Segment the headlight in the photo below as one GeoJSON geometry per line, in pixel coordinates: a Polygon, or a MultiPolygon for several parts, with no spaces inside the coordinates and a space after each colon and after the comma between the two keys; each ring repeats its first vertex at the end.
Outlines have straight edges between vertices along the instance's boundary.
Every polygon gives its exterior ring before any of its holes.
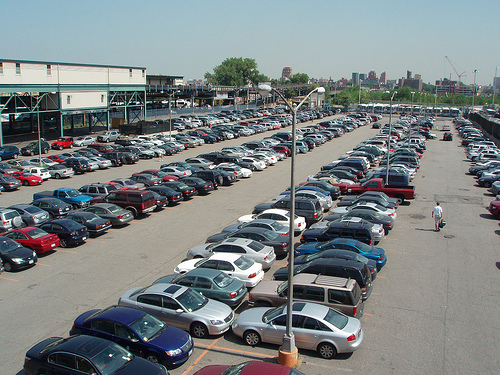
{"type": "Polygon", "coordinates": [[[173,349],[175,350],[166,351],[166,354],[170,356],[174,356],[178,355],[182,353],[182,350],[180,349],[173,349]]]}
{"type": "Polygon", "coordinates": [[[221,320],[210,320],[210,323],[213,325],[221,325],[225,323],[221,320]]]}
{"type": "Polygon", "coordinates": [[[23,259],[21,258],[12,258],[12,260],[11,258],[12,262],[17,263],[18,263],[18,264],[23,262],[23,259]]]}

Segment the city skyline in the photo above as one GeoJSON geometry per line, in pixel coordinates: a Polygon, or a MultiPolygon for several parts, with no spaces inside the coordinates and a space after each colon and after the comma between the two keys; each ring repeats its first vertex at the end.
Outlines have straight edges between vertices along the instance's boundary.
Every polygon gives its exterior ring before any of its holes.
{"type": "Polygon", "coordinates": [[[477,68],[476,85],[492,85],[496,66],[500,66],[500,54],[489,35],[498,35],[500,26],[495,18],[500,10],[500,2],[487,0],[480,3],[420,0],[408,4],[390,0],[384,0],[374,3],[367,0],[345,3],[325,0],[308,2],[290,0],[285,3],[256,0],[251,3],[240,1],[205,2],[197,0],[186,2],[147,0],[140,3],[124,0],[72,2],[60,0],[32,1],[21,10],[17,0],[3,0],[2,7],[4,14],[19,14],[19,17],[5,17],[0,27],[6,37],[0,43],[0,59],[47,61],[147,67],[147,74],[182,75],[186,80],[199,79],[229,57],[255,58],[260,72],[274,79],[280,79],[284,65],[292,67],[294,73],[305,73],[316,79],[350,79],[352,72],[367,74],[373,69],[379,74],[385,71],[388,81],[406,77],[407,70],[419,73],[426,84],[445,78],[457,81],[457,71],[465,85],[473,84],[474,72],[477,68]],[[445,57],[451,59],[454,69],[445,57]]]}

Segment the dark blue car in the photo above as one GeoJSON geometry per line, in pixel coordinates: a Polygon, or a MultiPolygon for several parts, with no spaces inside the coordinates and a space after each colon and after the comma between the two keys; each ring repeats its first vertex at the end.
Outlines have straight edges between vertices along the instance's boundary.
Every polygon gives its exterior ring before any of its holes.
{"type": "Polygon", "coordinates": [[[376,261],[378,271],[386,264],[387,260],[384,249],[379,247],[372,246],[354,239],[341,238],[337,238],[332,240],[324,242],[310,242],[299,245],[294,251],[296,256],[298,256],[316,253],[323,250],[338,249],[349,250],[364,256],[369,259],[376,261]]]}
{"type": "Polygon", "coordinates": [[[153,362],[169,366],[180,364],[186,361],[192,355],[194,343],[189,333],[175,327],[168,325],[152,315],[137,309],[120,306],[112,306],[102,310],[91,310],[84,313],[76,319],[69,335],[82,334],[100,337],[117,343],[136,355],[143,357],[153,362]]]}
{"type": "Polygon", "coordinates": [[[56,234],[60,239],[60,246],[62,247],[75,246],[83,243],[89,238],[89,233],[86,227],[72,220],[66,219],[58,219],[60,220],[55,220],[42,224],[40,228],[49,233],[56,234]]]}
{"type": "Polygon", "coordinates": [[[0,160],[4,160],[18,157],[20,152],[19,148],[15,146],[5,145],[7,146],[0,146],[0,160]]]}

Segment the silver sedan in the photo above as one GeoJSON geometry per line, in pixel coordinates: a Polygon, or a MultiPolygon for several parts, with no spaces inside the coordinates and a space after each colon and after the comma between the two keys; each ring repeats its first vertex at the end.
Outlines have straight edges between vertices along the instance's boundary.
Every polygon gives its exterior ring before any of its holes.
{"type": "Polygon", "coordinates": [[[185,330],[190,332],[192,336],[199,338],[205,337],[209,335],[218,335],[227,331],[234,320],[234,313],[230,307],[224,303],[206,298],[192,289],[179,285],[164,283],[158,283],[144,288],[136,287],[124,293],[119,299],[118,304],[140,309],[153,315],[171,325],[185,330]]]}
{"type": "MultiPolygon", "coordinates": [[[[292,323],[296,346],[299,348],[317,351],[320,356],[326,359],[331,359],[338,353],[350,353],[358,349],[364,337],[360,322],[357,318],[349,317],[326,306],[307,302],[296,302],[293,304],[292,323]]],[[[286,329],[286,305],[275,308],[258,307],[249,309],[242,312],[233,323],[232,328],[233,333],[242,338],[248,345],[255,346],[262,342],[281,345],[286,329]]]]}

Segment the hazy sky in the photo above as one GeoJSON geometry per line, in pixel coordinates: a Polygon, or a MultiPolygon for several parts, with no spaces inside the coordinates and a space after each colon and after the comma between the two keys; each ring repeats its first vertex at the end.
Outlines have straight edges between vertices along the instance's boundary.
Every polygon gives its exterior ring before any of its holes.
{"type": "Polygon", "coordinates": [[[500,0],[432,0],[381,0],[377,1],[359,0],[248,1],[146,0],[64,0],[1,0],[0,45],[0,58],[146,67],[148,74],[180,75],[188,79],[201,78],[228,57],[254,58],[260,71],[272,78],[280,78],[283,66],[291,66],[294,73],[301,72],[315,78],[351,79],[351,72],[367,73],[372,68],[379,74],[385,70],[389,80],[406,76],[406,69],[421,75],[423,81],[432,83],[444,77],[456,80],[457,76],[444,56],[449,56],[459,73],[465,72],[462,81],[469,84],[474,82],[473,70],[477,69],[476,84],[492,84],[496,65],[500,67],[500,51],[498,38],[500,34],[500,0]]]}

